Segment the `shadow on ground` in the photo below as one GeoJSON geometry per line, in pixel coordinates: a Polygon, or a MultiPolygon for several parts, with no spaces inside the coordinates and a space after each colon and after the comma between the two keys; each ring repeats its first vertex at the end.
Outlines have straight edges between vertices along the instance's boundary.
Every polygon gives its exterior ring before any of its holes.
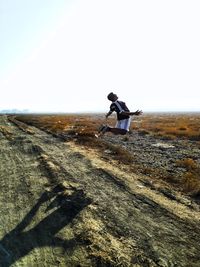
{"type": "Polygon", "coordinates": [[[82,190],[75,190],[73,194],[67,197],[62,197],[58,195],[53,201],[52,198],[52,194],[45,192],[42,194],[38,201],[20,223],[11,231],[4,236],[0,242],[0,266],[4,267],[8,267],[32,251],[33,249],[41,247],[61,247],[65,250],[74,250],[79,241],[74,238],[69,240],[65,240],[55,236],[58,232],[72,221],[79,213],[82,210],[92,202],[87,198],[82,190]],[[48,201],[51,201],[49,205],[46,210],[47,211],[53,207],[55,208],[55,210],[36,225],[31,229],[25,232],[25,228],[32,222],[34,217],[38,211],[41,205],[48,201]],[[57,206],[56,209],[55,207],[55,202],[57,206]]]}

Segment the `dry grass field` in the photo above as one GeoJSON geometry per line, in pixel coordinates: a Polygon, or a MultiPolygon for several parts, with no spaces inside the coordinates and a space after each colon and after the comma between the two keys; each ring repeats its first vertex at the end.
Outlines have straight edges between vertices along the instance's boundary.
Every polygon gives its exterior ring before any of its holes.
{"type": "MultiPolygon", "coordinates": [[[[17,116],[17,120],[24,122],[30,125],[35,126],[56,136],[67,138],[71,138],[81,145],[96,148],[102,153],[109,149],[112,153],[113,158],[134,168],[135,172],[137,168],[141,173],[148,174],[163,180],[179,189],[196,197],[200,195],[200,167],[198,162],[192,158],[185,157],[174,161],[175,168],[181,168],[184,170],[179,175],[170,173],[156,167],[144,167],[140,162],[134,165],[134,156],[125,146],[119,143],[115,144],[104,139],[96,139],[94,136],[98,129],[99,125],[106,122],[103,114],[70,114],[66,115],[29,115],[17,116]]],[[[155,113],[150,113],[138,117],[134,117],[130,132],[137,133],[143,136],[151,136],[160,140],[173,140],[174,142],[182,140],[184,150],[184,142],[190,141],[194,143],[198,150],[200,147],[200,114],[195,113],[187,114],[163,113],[165,114],[155,113]]],[[[113,115],[107,122],[113,126],[115,123],[115,118],[113,115]]],[[[124,142],[130,140],[128,135],[120,139],[124,142]]]]}
{"type": "Polygon", "coordinates": [[[138,128],[139,131],[143,131],[149,133],[159,136],[171,139],[175,139],[180,138],[191,140],[198,141],[200,142],[200,114],[196,113],[182,114],[177,113],[165,114],[161,114],[151,113],[153,114],[144,115],[142,118],[141,123],[138,128]]]}
{"type": "MultiPolygon", "coordinates": [[[[200,141],[200,114],[198,113],[181,114],[175,113],[168,113],[164,114],[154,113],[149,113],[141,117],[134,119],[137,123],[132,126],[132,130],[137,130],[142,133],[147,134],[153,134],[156,136],[163,137],[171,139],[181,138],[196,141],[200,141]]],[[[70,134],[75,134],[79,136],[93,136],[95,131],[97,131],[100,124],[105,123],[104,116],[103,114],[71,114],[67,115],[29,115],[17,116],[17,119],[21,120],[27,123],[52,132],[53,133],[60,133],[64,132],[70,134]]],[[[108,122],[112,124],[114,121],[113,116],[108,122]]]]}

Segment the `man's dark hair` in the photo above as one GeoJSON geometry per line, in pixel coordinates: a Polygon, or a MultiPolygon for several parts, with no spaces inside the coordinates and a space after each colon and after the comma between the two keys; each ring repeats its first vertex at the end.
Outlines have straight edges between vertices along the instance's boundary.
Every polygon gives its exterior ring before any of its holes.
{"type": "Polygon", "coordinates": [[[107,97],[109,101],[110,99],[112,101],[114,93],[112,92],[110,93],[109,93],[107,97]]]}

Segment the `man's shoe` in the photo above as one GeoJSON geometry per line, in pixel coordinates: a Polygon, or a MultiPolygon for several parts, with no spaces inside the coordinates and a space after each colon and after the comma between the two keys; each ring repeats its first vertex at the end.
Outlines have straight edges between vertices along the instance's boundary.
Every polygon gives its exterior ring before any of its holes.
{"type": "Polygon", "coordinates": [[[99,133],[104,129],[105,125],[101,125],[98,130],[99,133]]]}
{"type": "Polygon", "coordinates": [[[101,133],[104,134],[105,134],[105,131],[106,133],[109,127],[106,125],[102,128],[101,133]]]}

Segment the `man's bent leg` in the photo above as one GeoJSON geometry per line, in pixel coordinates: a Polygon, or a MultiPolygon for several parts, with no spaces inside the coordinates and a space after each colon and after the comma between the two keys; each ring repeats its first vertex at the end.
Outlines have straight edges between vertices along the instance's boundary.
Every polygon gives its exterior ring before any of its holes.
{"type": "Polygon", "coordinates": [[[108,131],[112,133],[118,135],[116,134],[125,135],[128,131],[127,130],[118,128],[113,128],[109,127],[108,131]]]}

